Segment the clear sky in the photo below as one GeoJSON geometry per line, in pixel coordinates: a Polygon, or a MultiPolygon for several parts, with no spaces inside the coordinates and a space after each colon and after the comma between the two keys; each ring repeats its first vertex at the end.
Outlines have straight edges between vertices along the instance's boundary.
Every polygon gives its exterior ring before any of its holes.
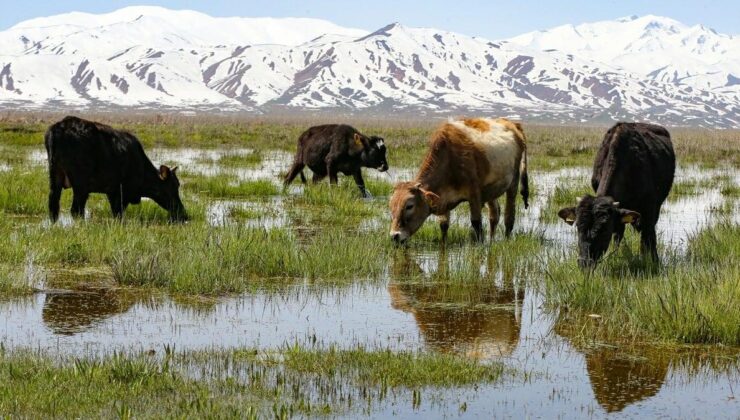
{"type": "Polygon", "coordinates": [[[398,0],[355,1],[351,0],[211,0],[207,1],[189,0],[146,0],[142,1],[120,0],[0,0],[0,31],[32,17],[47,16],[72,11],[81,11],[95,13],[107,12],[131,5],[157,5],[174,9],[192,9],[215,16],[282,17],[310,17],[326,19],[343,26],[374,30],[392,22],[419,27],[433,27],[491,39],[504,38],[539,29],[544,29],[567,23],[579,23],[611,19],[625,16],[651,14],[670,17],[690,25],[701,23],[723,33],[738,34],[740,26],[740,0],[566,0],[550,1],[510,0],[506,1],[432,0],[414,2],[398,0]]]}

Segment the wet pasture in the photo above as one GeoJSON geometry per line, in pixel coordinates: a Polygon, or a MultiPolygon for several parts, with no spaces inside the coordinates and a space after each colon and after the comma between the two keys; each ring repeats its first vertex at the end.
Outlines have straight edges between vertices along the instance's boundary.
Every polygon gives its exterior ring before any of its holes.
{"type": "MultiPolygon", "coordinates": [[[[306,399],[333,405],[326,415],[385,417],[392,415],[434,417],[450,416],[509,417],[736,417],[740,412],[740,350],[737,343],[683,343],[642,335],[619,337],[601,333],[600,324],[608,323],[609,313],[594,313],[585,319],[571,315],[569,308],[550,302],[546,278],[558,270],[550,267],[575,258],[575,230],[557,219],[555,212],[588,189],[590,169],[578,166],[549,171],[530,169],[531,207],[525,211],[519,199],[514,236],[506,241],[501,230],[493,243],[471,244],[465,206],[453,212],[450,244],[442,248],[433,217],[406,248],[395,248],[388,243],[386,201],[394,182],[414,176],[413,168],[395,168],[385,175],[366,169],[365,176],[372,199],[361,199],[350,177],[341,179],[339,187],[303,185],[298,181],[284,190],[280,179],[293,156],[288,151],[244,149],[152,149],[152,161],[180,165],[183,199],[195,217],[184,229],[203,229],[214,240],[209,252],[227,254],[217,235],[237,230],[280,232],[299,250],[356,248],[341,255],[367,260],[367,270],[357,269],[353,274],[322,268],[303,276],[260,276],[258,268],[240,278],[251,285],[233,293],[179,293],[157,285],[122,283],[117,275],[121,261],[101,256],[99,262],[83,244],[78,256],[67,247],[60,262],[45,263],[41,244],[31,254],[16,257],[12,251],[0,251],[5,267],[24,262],[11,273],[27,282],[34,292],[0,295],[0,345],[3,352],[32,350],[51,357],[93,359],[119,354],[150,354],[159,359],[172,350],[186,354],[212,355],[217,364],[224,352],[252,349],[267,353],[295,346],[311,349],[355,349],[449,355],[487,365],[500,364],[505,369],[499,380],[471,385],[405,387],[371,401],[356,383],[342,383],[335,397],[327,398],[319,381],[305,383],[306,399]],[[364,400],[365,404],[346,403],[349,396],[364,400]],[[342,242],[345,233],[359,240],[342,242]]],[[[698,233],[721,223],[732,226],[740,223],[739,174],[735,167],[705,168],[681,165],[676,177],[677,192],[664,204],[658,228],[661,253],[669,264],[688,258],[688,247],[698,233]]],[[[63,216],[61,226],[50,227],[43,214],[43,197],[22,207],[5,205],[6,230],[17,237],[31,233],[47,239],[82,228],[113,223],[103,200],[91,202],[86,222],[63,216]]],[[[44,155],[35,149],[15,160],[0,163],[0,171],[43,177],[44,155]]],[[[182,228],[167,225],[161,212],[146,202],[142,211],[131,208],[123,224],[146,220],[139,230],[166,231],[182,228]]],[[[251,374],[236,364],[222,371],[203,361],[180,367],[189,378],[207,376],[210,368],[248,383],[251,374]]],[[[636,235],[629,232],[626,246],[606,256],[609,261],[634,258],[638,248],[636,235]]],[[[257,256],[273,252],[254,244],[246,251],[257,256]]],[[[215,281],[226,275],[215,271],[215,281]]],[[[198,258],[198,250],[185,258],[198,258]]]]}

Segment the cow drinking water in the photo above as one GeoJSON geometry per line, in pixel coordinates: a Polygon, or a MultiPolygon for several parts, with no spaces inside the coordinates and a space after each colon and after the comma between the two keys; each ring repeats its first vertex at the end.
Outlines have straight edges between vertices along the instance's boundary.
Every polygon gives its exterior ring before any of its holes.
{"type": "Polygon", "coordinates": [[[349,125],[340,125],[332,124],[311,127],[299,137],[297,151],[294,162],[285,178],[285,186],[289,184],[300,174],[302,182],[307,182],[303,173],[304,166],[308,166],[313,173],[313,182],[317,183],[329,175],[330,183],[336,184],[338,171],[348,175],[352,175],[363,196],[367,196],[361,169],[363,167],[375,168],[382,172],[388,170],[388,164],[386,158],[386,147],[382,138],[375,136],[367,137],[349,125]]]}
{"type": "Polygon", "coordinates": [[[169,212],[172,221],[187,221],[187,215],[179,195],[179,181],[176,175],[176,169],[163,165],[157,170],[144,152],[142,146],[136,137],[128,132],[116,130],[106,125],[69,116],[50,126],[45,135],[45,145],[48,157],[50,185],[49,201],[48,205],[51,220],[56,221],[59,214],[59,203],[62,190],[66,188],[73,188],[72,216],[84,217],[85,205],[90,193],[103,193],[107,195],[113,214],[120,218],[128,204],[139,204],[142,197],[149,197],[169,212]]]}
{"type": "Polygon", "coordinates": [[[415,181],[397,183],[389,203],[392,220],[390,234],[393,241],[403,243],[416,232],[431,214],[439,216],[442,240],[445,241],[449,224],[450,211],[463,201],[469,202],[471,223],[477,240],[483,240],[482,230],[481,211],[484,204],[488,205],[490,225],[490,236],[492,240],[499,218],[500,209],[497,199],[506,193],[505,224],[507,237],[511,234],[515,219],[515,203],[520,181],[522,188],[521,193],[526,208],[528,204],[528,181],[525,137],[520,124],[499,117],[499,119],[468,119],[448,122],[440,127],[432,136],[427,153],[415,181]]]}
{"type": "Polygon", "coordinates": [[[593,267],[607,250],[613,237],[617,245],[623,237],[626,224],[630,224],[641,233],[641,247],[643,254],[649,254],[656,262],[658,258],[655,226],[658,220],[661,206],[671,190],[675,169],[675,156],[669,132],[662,126],[644,123],[620,123],[608,130],[594,161],[592,186],[597,196],[587,195],[579,200],[576,207],[563,208],[557,214],[567,223],[576,225],[578,233],[579,263],[583,268],[593,267]]]}

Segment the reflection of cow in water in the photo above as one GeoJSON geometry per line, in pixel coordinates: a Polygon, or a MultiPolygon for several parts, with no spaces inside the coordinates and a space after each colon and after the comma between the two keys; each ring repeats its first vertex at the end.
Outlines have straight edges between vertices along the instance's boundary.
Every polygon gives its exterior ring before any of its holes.
{"type": "MultiPolygon", "coordinates": [[[[421,267],[408,254],[394,259],[391,269],[392,279],[388,286],[392,308],[412,314],[427,345],[440,352],[453,353],[475,358],[489,358],[507,356],[513,352],[519,340],[522,295],[518,296],[512,282],[512,270],[503,270],[502,284],[497,286],[494,280],[495,274],[491,274],[491,281],[475,281],[468,283],[449,281],[438,282],[434,281],[415,282],[409,281],[409,277],[423,275],[421,267]]],[[[443,251],[439,258],[440,267],[433,276],[445,275],[447,257],[443,251]]],[[[489,267],[488,272],[495,273],[494,267],[489,267]]],[[[492,264],[494,258],[488,258],[492,264]]]]}
{"type": "Polygon", "coordinates": [[[127,312],[135,302],[133,298],[124,296],[111,291],[87,291],[83,292],[76,292],[47,294],[42,312],[42,318],[45,325],[56,334],[67,335],[73,335],[85,331],[98,322],[117,314],[121,314],[127,312]]]}
{"type": "Polygon", "coordinates": [[[667,357],[644,358],[640,357],[627,357],[613,349],[586,353],[586,366],[596,401],[608,412],[620,412],[627,406],[651,397],[657,394],[664,382],[670,363],[667,357]]]}

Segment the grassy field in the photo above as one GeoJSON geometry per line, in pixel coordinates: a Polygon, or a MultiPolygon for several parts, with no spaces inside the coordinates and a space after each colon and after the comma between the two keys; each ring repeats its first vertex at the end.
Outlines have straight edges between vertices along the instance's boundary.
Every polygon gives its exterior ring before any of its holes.
{"type": "Polygon", "coordinates": [[[676,343],[716,343],[735,346],[740,345],[740,311],[735,310],[740,297],[740,265],[727,263],[740,254],[740,225],[720,222],[716,227],[700,231],[690,239],[686,253],[675,250],[668,250],[662,265],[656,266],[633,254],[631,249],[638,249],[636,242],[626,245],[591,273],[582,272],[571,258],[547,266],[544,287],[547,300],[553,307],[568,310],[563,312],[564,322],[597,323],[599,335],[613,338],[626,337],[643,340],[657,339],[676,343]]]}
{"type": "Polygon", "coordinates": [[[335,349],[317,350],[293,346],[267,353],[258,349],[239,349],[226,352],[188,353],[168,353],[161,357],[119,354],[99,359],[58,359],[31,352],[9,353],[0,350],[0,380],[4,385],[0,390],[0,413],[13,417],[110,418],[208,417],[213,418],[291,418],[295,416],[335,415],[353,413],[368,413],[378,403],[390,398],[417,405],[426,393],[455,386],[495,383],[505,371],[500,364],[485,364],[451,356],[365,349],[339,350],[335,349]]]}
{"type": "MultiPolygon", "coordinates": [[[[677,179],[669,203],[693,199],[711,191],[720,199],[709,211],[710,223],[696,230],[686,242],[661,247],[662,265],[655,266],[638,257],[638,237],[629,229],[624,243],[590,274],[578,270],[573,242],[546,234],[560,223],[555,212],[590,190],[588,177],[557,175],[552,185],[541,184],[537,175],[564,168],[589,168],[606,127],[550,127],[525,124],[528,141],[533,208],[526,213],[518,202],[519,221],[513,237],[504,241],[501,226],[494,242],[472,243],[465,204],[459,208],[445,247],[441,247],[438,225],[430,219],[405,248],[394,248],[388,238],[387,198],[394,187],[388,178],[365,177],[374,199],[362,199],[351,178],[342,178],[339,186],[281,187],[279,177],[290,162],[271,162],[268,158],[274,150],[292,152],[303,128],[318,121],[280,120],[191,119],[179,117],[104,118],[117,127],[133,130],[149,149],[160,146],[176,160],[185,147],[202,151],[191,163],[209,171],[181,166],[182,198],[192,220],[182,225],[168,224],[166,212],[150,201],[128,208],[123,222],[112,218],[106,198],[91,195],[86,221],[63,219],[53,227],[46,221],[48,185],[45,161],[38,158],[44,130],[51,116],[31,120],[9,119],[0,121],[0,238],[0,301],[50,288],[73,289],[90,286],[129,291],[139,297],[165,293],[177,299],[214,299],[241,294],[279,293],[291,285],[306,284],[326,290],[360,284],[387,285],[395,305],[422,321],[426,313],[456,319],[459,310],[471,311],[482,328],[499,329],[523,303],[514,290],[542,294],[547,310],[557,318],[556,331],[567,331],[568,340],[580,343],[596,341],[622,345],[676,346],[686,344],[740,347],[740,267],[732,263],[740,253],[740,229],[737,222],[739,188],[734,182],[740,163],[740,131],[671,129],[680,165],[695,172],[677,179]],[[243,171],[266,171],[270,176],[254,177],[243,171]],[[419,256],[432,262],[433,268],[419,266],[419,256]],[[709,167],[713,176],[695,175],[709,167]],[[224,214],[213,215],[221,203],[224,214]],[[526,214],[531,223],[520,224],[526,214]]],[[[283,349],[218,350],[160,356],[124,354],[98,359],[66,359],[21,349],[3,350],[0,342],[0,383],[0,414],[24,417],[126,417],[197,416],[212,412],[216,417],[328,415],[354,412],[371,413],[373,405],[395,391],[415,405],[427,389],[464,387],[498,381],[503,366],[443,354],[445,350],[415,353],[286,345],[283,349]]],[[[439,121],[415,122],[358,120],[352,123],[365,132],[386,137],[391,167],[411,170],[421,161],[429,135],[439,121]]],[[[66,191],[62,199],[63,215],[68,216],[72,193],[66,191]]],[[[457,341],[477,340],[458,331],[457,341]]]]}
{"type": "MultiPolygon", "coordinates": [[[[298,136],[309,126],[327,121],[307,118],[272,118],[206,117],[194,118],[158,115],[129,117],[104,114],[97,116],[115,127],[129,130],[136,134],[146,147],[251,148],[258,151],[272,149],[294,151],[298,136]]],[[[569,166],[590,166],[607,127],[545,126],[523,122],[529,147],[531,167],[543,170],[557,169],[569,166]]],[[[391,166],[414,167],[420,162],[430,134],[446,118],[431,118],[424,120],[381,120],[350,118],[345,119],[365,133],[383,136],[389,149],[389,162],[391,166]]],[[[714,167],[723,164],[740,166],[740,130],[719,130],[676,128],[671,130],[674,146],[683,163],[714,167]]],[[[43,134],[47,126],[64,116],[45,114],[31,117],[8,117],[0,121],[0,145],[37,146],[43,144],[43,134]]],[[[238,158],[228,157],[221,164],[226,164],[246,161],[238,158]]]]}

